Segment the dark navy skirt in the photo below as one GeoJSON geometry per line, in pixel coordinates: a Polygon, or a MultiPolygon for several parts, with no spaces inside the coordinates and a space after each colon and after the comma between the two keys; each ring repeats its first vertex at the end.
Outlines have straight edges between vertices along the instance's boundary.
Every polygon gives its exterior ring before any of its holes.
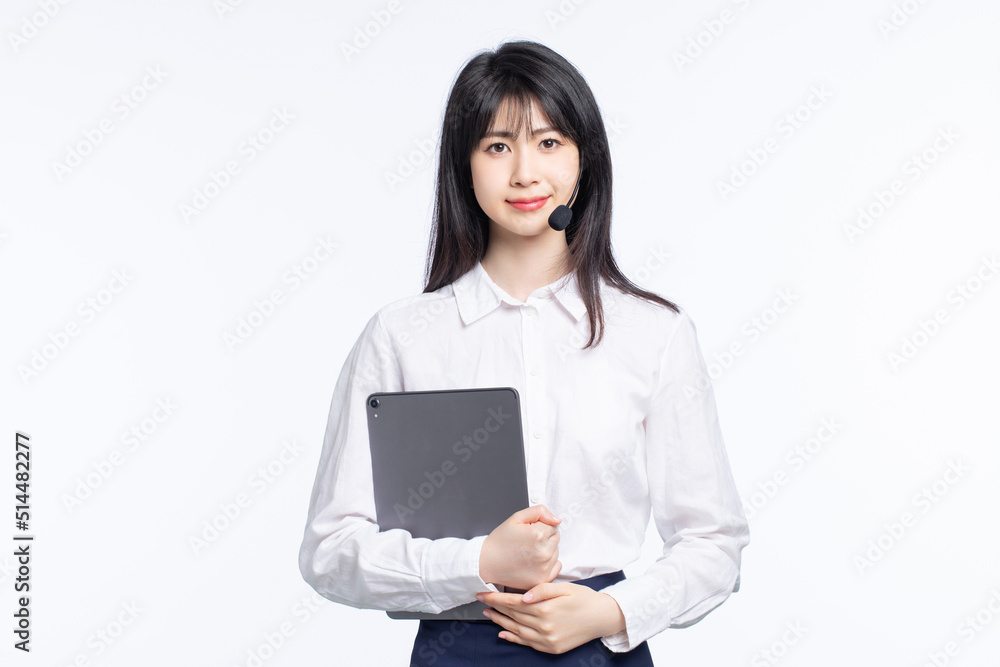
{"type": "MultiPolygon", "coordinates": [[[[438,620],[420,620],[411,655],[410,667],[530,667],[539,666],[592,667],[614,666],[629,667],[654,667],[646,641],[627,653],[616,653],[610,650],[597,638],[562,654],[550,654],[500,638],[501,626],[484,617],[483,621],[438,620]]],[[[572,582],[599,590],[625,579],[623,571],[610,573],[572,582]]]]}

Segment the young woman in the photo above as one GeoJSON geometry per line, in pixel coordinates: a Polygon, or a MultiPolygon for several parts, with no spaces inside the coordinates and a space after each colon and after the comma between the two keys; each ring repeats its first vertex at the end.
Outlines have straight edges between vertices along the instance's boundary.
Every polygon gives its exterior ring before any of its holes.
{"type": "Polygon", "coordinates": [[[748,528],[723,444],[714,399],[692,321],[680,307],[631,283],[617,267],[611,249],[611,161],[601,114],[589,86],[572,64],[542,44],[508,42],[467,62],[453,85],[444,116],[428,277],[424,292],[384,306],[370,319],[347,358],[335,388],[300,555],[302,576],[324,597],[353,607],[437,612],[480,599],[491,608],[481,622],[421,620],[411,655],[412,665],[653,665],[645,640],[665,629],[693,624],[739,589],[741,551],[749,540],[748,528]],[[377,530],[364,400],[371,392],[514,386],[520,395],[530,504],[488,534],[469,540],[412,538],[405,530],[377,530]],[[638,558],[651,511],[663,544],[662,555],[643,575],[625,579],[621,569],[638,558]]]}

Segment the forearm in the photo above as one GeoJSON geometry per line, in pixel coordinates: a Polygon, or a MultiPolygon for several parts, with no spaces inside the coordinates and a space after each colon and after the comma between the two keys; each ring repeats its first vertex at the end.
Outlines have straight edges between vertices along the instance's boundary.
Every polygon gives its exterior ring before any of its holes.
{"type": "Polygon", "coordinates": [[[683,628],[695,623],[727,599],[732,592],[739,575],[739,550],[745,540],[734,536],[728,543],[728,548],[719,548],[712,540],[701,538],[679,543],[641,575],[624,580],[603,590],[618,602],[625,615],[627,632],[613,638],[606,635],[606,644],[613,651],[627,651],[649,638],[668,628],[683,628]]]}
{"type": "Polygon", "coordinates": [[[398,530],[379,532],[374,524],[359,519],[345,520],[337,528],[324,534],[316,530],[312,523],[307,531],[300,550],[299,563],[303,578],[320,594],[333,601],[353,607],[393,611],[404,610],[436,613],[474,600],[475,593],[484,590],[496,590],[479,579],[477,563],[479,545],[473,540],[412,538],[406,531],[398,530]]]}

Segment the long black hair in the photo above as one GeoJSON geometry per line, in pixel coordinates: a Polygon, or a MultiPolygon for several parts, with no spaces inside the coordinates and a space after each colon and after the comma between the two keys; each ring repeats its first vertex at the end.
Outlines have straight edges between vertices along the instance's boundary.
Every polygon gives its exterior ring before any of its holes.
{"type": "Polygon", "coordinates": [[[598,345],[603,337],[604,319],[599,287],[601,278],[622,292],[678,310],[673,303],[632,283],[618,268],[611,249],[612,170],[608,140],[601,113],[589,85],[573,65],[550,48],[532,41],[511,41],[473,56],[459,73],[450,92],[444,116],[437,177],[434,222],[428,249],[425,294],[456,281],[485,256],[490,223],[472,191],[471,155],[496,122],[497,110],[508,100],[513,132],[531,126],[530,112],[532,101],[541,106],[554,128],[574,142],[580,153],[581,178],[570,225],[566,229],[570,271],[575,271],[581,296],[587,307],[591,333],[585,348],[598,345]]]}

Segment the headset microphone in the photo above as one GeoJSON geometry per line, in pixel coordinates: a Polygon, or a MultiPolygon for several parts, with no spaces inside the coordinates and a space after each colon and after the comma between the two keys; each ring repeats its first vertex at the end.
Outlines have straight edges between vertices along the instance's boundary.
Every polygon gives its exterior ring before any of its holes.
{"type": "Polygon", "coordinates": [[[550,227],[557,231],[564,231],[572,221],[573,213],[569,206],[575,199],[580,183],[582,176],[582,167],[576,184],[567,204],[558,206],[550,215],[548,219],[550,227]]]}

